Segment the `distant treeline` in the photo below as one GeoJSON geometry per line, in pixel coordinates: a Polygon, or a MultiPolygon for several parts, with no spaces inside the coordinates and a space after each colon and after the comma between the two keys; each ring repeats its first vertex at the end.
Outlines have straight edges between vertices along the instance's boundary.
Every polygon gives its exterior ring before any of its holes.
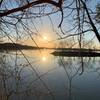
{"type": "Polygon", "coordinates": [[[83,51],[88,51],[86,52],[93,51],[100,51],[100,49],[93,49],[81,48],[56,48],[56,50],[69,51],[80,51],[78,50],[83,51]]]}
{"type": "Polygon", "coordinates": [[[72,57],[100,57],[100,53],[92,51],[80,51],[76,50],[78,51],[55,51],[50,54],[53,54],[55,56],[62,56],[67,57],[65,56],[72,57]]]}
{"type": "Polygon", "coordinates": [[[46,49],[52,49],[56,50],[60,51],[58,50],[63,51],[70,51],[68,52],[73,51],[71,52],[75,51],[78,52],[76,51],[87,52],[96,51],[100,52],[100,49],[93,49],[81,48],[47,48],[43,47],[46,49]]]}
{"type": "Polygon", "coordinates": [[[17,43],[0,43],[0,50],[25,50],[23,49],[28,50],[32,50],[45,49],[49,49],[50,50],[51,49],[56,50],[60,51],[58,50],[63,51],[68,51],[66,52],[74,51],[75,52],[80,51],[87,52],[92,51],[96,51],[100,52],[100,49],[92,49],[80,48],[82,49],[78,48],[54,48],[42,47],[32,46],[19,44],[17,43]]]}
{"type": "Polygon", "coordinates": [[[24,45],[15,43],[0,43],[0,50],[17,50],[30,49],[39,49],[37,47],[33,46],[24,45]]]}

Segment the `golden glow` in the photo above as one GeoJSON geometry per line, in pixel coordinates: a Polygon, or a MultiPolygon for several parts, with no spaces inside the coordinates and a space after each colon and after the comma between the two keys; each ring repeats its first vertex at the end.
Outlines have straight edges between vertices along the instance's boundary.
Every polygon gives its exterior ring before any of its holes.
{"type": "Polygon", "coordinates": [[[46,25],[45,27],[42,27],[39,29],[39,33],[37,35],[34,35],[32,36],[33,39],[30,38],[27,39],[27,38],[24,39],[24,38],[22,40],[19,41],[19,43],[25,44],[25,45],[36,46],[38,45],[38,47],[49,47],[49,48],[53,48],[55,46],[55,43],[56,41],[52,41],[52,40],[55,40],[56,39],[55,33],[52,31],[52,29],[46,25]],[[33,41],[34,38],[34,41],[33,41]],[[36,44],[38,44],[36,45],[36,44]],[[35,41],[35,42],[34,41],[35,41]],[[51,41],[52,41],[52,42],[51,41]]]}
{"type": "Polygon", "coordinates": [[[47,36],[43,36],[43,39],[46,40],[48,39],[47,36]]]}
{"type": "Polygon", "coordinates": [[[39,66],[40,69],[44,71],[45,70],[51,69],[52,68],[48,66],[51,64],[52,60],[51,56],[52,58],[53,56],[49,54],[54,51],[52,50],[42,49],[41,52],[38,50],[29,50],[31,51],[27,50],[23,51],[25,54],[27,56],[34,59],[31,60],[33,60],[33,64],[40,65],[42,66],[39,66]]]}
{"type": "Polygon", "coordinates": [[[47,60],[45,56],[43,56],[42,59],[42,61],[46,61],[47,60]]]}

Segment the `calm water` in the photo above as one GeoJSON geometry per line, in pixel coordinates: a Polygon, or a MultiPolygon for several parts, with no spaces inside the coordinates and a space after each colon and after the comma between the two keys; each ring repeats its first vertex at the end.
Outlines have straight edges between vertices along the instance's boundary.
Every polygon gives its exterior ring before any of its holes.
{"type": "Polygon", "coordinates": [[[44,50],[38,51],[40,50],[35,50],[33,51],[32,50],[28,51],[16,52],[0,53],[0,100],[100,100],[100,58],[93,58],[83,57],[85,58],[79,57],[55,57],[49,53],[53,52],[51,51],[53,50],[44,50]]]}

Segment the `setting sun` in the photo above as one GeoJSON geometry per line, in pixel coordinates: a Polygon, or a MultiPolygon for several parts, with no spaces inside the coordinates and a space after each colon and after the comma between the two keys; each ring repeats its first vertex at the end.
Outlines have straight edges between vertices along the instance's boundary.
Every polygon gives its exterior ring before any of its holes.
{"type": "Polygon", "coordinates": [[[43,36],[43,39],[46,40],[48,39],[47,36],[43,36]]]}

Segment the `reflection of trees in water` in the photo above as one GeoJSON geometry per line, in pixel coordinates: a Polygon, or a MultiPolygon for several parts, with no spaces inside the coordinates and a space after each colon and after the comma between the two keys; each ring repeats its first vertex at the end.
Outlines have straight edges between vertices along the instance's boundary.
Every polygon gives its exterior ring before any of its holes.
{"type": "MultiPolygon", "coordinates": [[[[49,72],[52,71],[56,70],[57,66],[52,69],[51,69],[46,72],[42,74],[38,73],[36,69],[35,68],[35,64],[31,62],[29,64],[27,61],[23,60],[22,56],[19,56],[19,54],[17,52],[13,54],[15,55],[0,53],[0,100],[34,100],[54,100],[56,97],[55,92],[53,91],[56,91],[52,89],[49,84],[48,85],[44,79],[44,76],[48,75],[49,72]]],[[[63,67],[67,77],[68,83],[67,82],[65,89],[66,87],[66,97],[68,97],[68,100],[74,99],[73,98],[74,93],[73,89],[75,88],[76,90],[77,88],[73,86],[73,79],[76,77],[74,76],[83,75],[87,70],[87,73],[90,68],[92,73],[93,71],[98,73],[99,76],[100,74],[100,68],[98,67],[94,67],[93,64],[96,64],[95,61],[96,58],[70,58],[72,57],[67,58],[63,57],[60,57],[56,60],[58,60],[58,64],[63,67]]]]}
{"type": "Polygon", "coordinates": [[[12,75],[12,70],[10,65],[6,63],[7,60],[5,55],[4,54],[0,54],[0,87],[1,85],[0,90],[1,88],[0,93],[0,99],[3,100],[8,100],[9,96],[11,95],[11,91],[10,90],[11,85],[10,83],[8,87],[7,82],[9,82],[10,79],[12,75]],[[9,95],[8,93],[9,91],[9,95]]]}
{"type": "Polygon", "coordinates": [[[91,72],[97,72],[100,77],[100,70],[99,66],[95,66],[97,67],[93,66],[98,62],[96,62],[96,58],[94,57],[95,58],[87,57],[77,57],[79,58],[75,57],[77,58],[73,57],[74,58],[70,57],[58,57],[58,62],[59,66],[63,67],[63,68],[66,73],[66,77],[68,81],[66,89],[68,93],[67,92],[68,96],[68,100],[75,100],[73,99],[75,92],[74,94],[74,89],[80,89],[78,88],[77,88],[72,85],[73,81],[76,76],[81,76],[79,75],[85,74],[83,73],[87,71],[87,73],[89,73],[88,70],[91,72]]]}
{"type": "Polygon", "coordinates": [[[29,100],[33,99],[38,100],[45,100],[43,99],[47,97],[47,96],[53,100],[54,100],[54,96],[52,92],[42,78],[42,76],[48,73],[49,72],[44,73],[43,75],[39,75],[37,72],[37,75],[34,71],[35,69],[31,68],[33,67],[29,65],[29,63],[21,61],[20,57],[19,56],[18,54],[17,56],[17,52],[14,56],[3,54],[1,52],[0,57],[0,100],[25,100],[29,99],[29,100]]]}

